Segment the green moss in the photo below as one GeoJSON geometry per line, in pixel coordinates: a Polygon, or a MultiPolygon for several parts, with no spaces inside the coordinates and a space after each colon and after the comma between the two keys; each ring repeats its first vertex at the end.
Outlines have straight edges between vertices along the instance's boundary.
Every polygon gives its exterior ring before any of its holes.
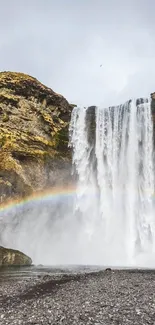
{"type": "Polygon", "coordinates": [[[13,83],[17,83],[23,80],[33,80],[31,81],[36,80],[36,81],[38,80],[28,75],[23,73],[17,72],[3,71],[5,72],[0,72],[0,83],[5,83],[3,84],[9,83],[10,80],[13,83]]]}
{"type": "Polygon", "coordinates": [[[3,147],[6,141],[6,136],[5,135],[1,135],[0,138],[0,147],[3,147]]]}
{"type": "Polygon", "coordinates": [[[2,247],[0,245],[0,266],[15,265],[31,265],[32,263],[32,262],[31,258],[19,251],[2,247]]]}
{"type": "Polygon", "coordinates": [[[55,142],[55,148],[58,150],[65,152],[66,150],[66,146],[68,146],[68,128],[62,128],[61,130],[57,132],[53,138],[54,138],[55,142]]]}
{"type": "Polygon", "coordinates": [[[9,117],[7,113],[4,113],[2,119],[3,122],[5,122],[9,121],[9,117]]]}

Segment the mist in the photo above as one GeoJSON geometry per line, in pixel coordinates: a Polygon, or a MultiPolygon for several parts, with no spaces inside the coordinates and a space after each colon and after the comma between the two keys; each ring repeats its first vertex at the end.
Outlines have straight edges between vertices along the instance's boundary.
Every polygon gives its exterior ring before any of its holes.
{"type": "MultiPolygon", "coordinates": [[[[8,209],[1,214],[1,221],[0,238],[2,246],[9,247],[20,250],[32,258],[33,264],[38,265],[52,266],[61,265],[99,265],[112,264],[117,266],[120,261],[118,254],[116,257],[116,252],[109,251],[106,246],[103,246],[102,229],[95,231],[93,230],[95,220],[91,220],[93,216],[90,212],[89,207],[84,216],[76,209],[78,192],[73,195],[64,195],[64,198],[60,195],[54,198],[52,196],[33,202],[23,205],[19,208],[15,207],[10,210],[8,209]]],[[[93,192],[90,191],[90,196],[93,201],[94,199],[93,192]]],[[[98,220],[97,215],[96,217],[96,223],[98,220]]],[[[86,207],[88,202],[85,201],[86,207]]]]}
{"type": "Polygon", "coordinates": [[[153,127],[148,99],[140,101],[130,101],[114,108],[96,109],[96,140],[91,143],[89,136],[90,126],[86,109],[75,107],[73,110],[69,130],[70,145],[73,151],[72,165],[78,176],[76,190],[70,193],[58,191],[57,195],[42,195],[39,200],[36,198],[19,205],[15,204],[1,212],[1,222],[0,237],[2,245],[21,250],[32,258],[34,264],[53,265],[97,265],[119,267],[154,267],[155,234],[154,229],[154,166],[152,137],[153,133],[153,127]]]}

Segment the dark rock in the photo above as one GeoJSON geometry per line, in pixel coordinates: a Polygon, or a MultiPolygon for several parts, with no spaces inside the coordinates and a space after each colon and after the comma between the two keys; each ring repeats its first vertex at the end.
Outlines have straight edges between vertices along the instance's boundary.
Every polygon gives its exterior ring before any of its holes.
{"type": "Polygon", "coordinates": [[[8,266],[12,265],[17,266],[28,266],[32,264],[32,259],[23,253],[17,250],[6,248],[0,246],[0,266],[8,266]]]}

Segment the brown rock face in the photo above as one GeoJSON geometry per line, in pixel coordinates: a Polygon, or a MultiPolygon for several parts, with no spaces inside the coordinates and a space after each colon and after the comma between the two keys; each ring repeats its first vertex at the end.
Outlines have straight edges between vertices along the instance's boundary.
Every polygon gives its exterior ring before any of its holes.
{"type": "Polygon", "coordinates": [[[0,75],[0,198],[2,202],[7,197],[23,196],[31,194],[34,191],[57,185],[65,185],[69,182],[70,176],[70,162],[71,154],[68,148],[68,128],[72,107],[63,96],[56,93],[42,84],[33,77],[21,73],[5,72],[1,72],[0,75]]]}
{"type": "Polygon", "coordinates": [[[154,132],[154,144],[155,142],[155,92],[151,94],[151,104],[152,116],[153,120],[154,132]]]}
{"type": "Polygon", "coordinates": [[[29,266],[33,263],[32,262],[31,258],[21,252],[17,250],[10,249],[0,246],[0,267],[3,266],[15,265],[16,266],[29,266]]]}

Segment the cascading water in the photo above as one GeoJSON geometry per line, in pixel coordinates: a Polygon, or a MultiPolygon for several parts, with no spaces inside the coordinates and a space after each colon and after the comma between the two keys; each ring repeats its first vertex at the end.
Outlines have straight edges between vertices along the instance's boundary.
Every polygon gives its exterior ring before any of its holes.
{"type": "Polygon", "coordinates": [[[153,131],[150,106],[148,100],[130,101],[123,105],[103,109],[92,106],[86,109],[74,108],[70,124],[70,143],[73,153],[73,168],[77,182],[77,192],[69,195],[43,198],[23,206],[0,213],[0,245],[18,249],[29,255],[35,264],[55,265],[66,264],[81,264],[121,266],[155,266],[155,202],[153,202],[154,190],[153,151],[153,131]]]}
{"type": "Polygon", "coordinates": [[[153,158],[153,131],[150,106],[148,100],[136,101],[130,101],[123,105],[103,109],[97,107],[94,116],[96,123],[96,132],[94,142],[89,142],[89,134],[91,131],[87,124],[88,109],[84,109],[74,108],[70,126],[70,145],[73,149],[73,164],[78,178],[77,195],[74,213],[75,218],[78,211],[82,225],[82,235],[81,240],[84,244],[83,253],[87,262],[115,265],[135,265],[141,262],[140,257],[155,253],[155,207],[153,207],[154,183],[153,158]]]}

